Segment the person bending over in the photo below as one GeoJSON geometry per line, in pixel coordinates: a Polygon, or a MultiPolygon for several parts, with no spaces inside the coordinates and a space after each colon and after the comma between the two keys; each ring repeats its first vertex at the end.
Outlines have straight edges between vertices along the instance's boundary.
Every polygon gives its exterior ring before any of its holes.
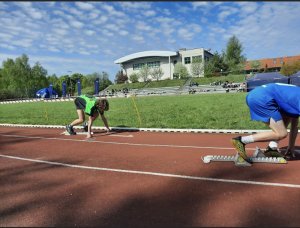
{"type": "Polygon", "coordinates": [[[95,119],[100,115],[103,122],[108,131],[110,131],[110,129],[106,118],[104,115],[104,111],[108,111],[109,109],[109,102],[104,98],[99,98],[89,97],[85,95],[82,95],[76,98],[75,98],[74,102],[78,116],[78,119],[76,119],[70,124],[66,126],[66,129],[69,134],[73,135],[77,134],[74,131],[73,126],[78,125],[84,122],[85,120],[85,115],[86,113],[89,117],[87,127],[87,138],[91,138],[92,126],[95,119]]]}
{"type": "Polygon", "coordinates": [[[247,94],[246,101],[250,111],[251,120],[264,122],[266,124],[270,127],[271,131],[262,132],[246,136],[240,136],[231,139],[231,142],[241,157],[248,161],[249,161],[245,148],[245,145],[256,142],[265,142],[269,141],[270,143],[265,152],[266,156],[276,157],[283,156],[290,156],[295,157],[295,143],[298,131],[298,121],[300,113],[300,87],[294,85],[279,83],[271,83],[257,87],[247,94]],[[288,146],[285,153],[281,154],[277,149],[278,142],[288,136],[287,128],[290,123],[290,133],[288,146]]]}

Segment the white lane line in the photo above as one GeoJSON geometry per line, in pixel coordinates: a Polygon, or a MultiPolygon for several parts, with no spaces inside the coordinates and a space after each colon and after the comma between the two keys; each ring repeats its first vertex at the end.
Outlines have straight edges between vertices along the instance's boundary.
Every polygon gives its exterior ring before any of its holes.
{"type": "MultiPolygon", "coordinates": [[[[162,147],[179,148],[183,148],[202,149],[207,149],[226,150],[232,150],[235,148],[231,147],[212,147],[198,146],[184,145],[180,145],[160,144],[151,144],[131,143],[122,142],[104,141],[89,140],[83,139],[77,139],[57,138],[51,138],[35,136],[12,135],[3,134],[0,134],[0,136],[8,137],[23,138],[34,139],[51,140],[70,141],[79,142],[98,143],[106,144],[121,145],[135,146],[150,147],[162,147]]],[[[247,150],[254,150],[257,148],[247,148],[247,150]]]]}
{"type": "Polygon", "coordinates": [[[119,134],[121,135],[117,134],[109,134],[106,136],[115,137],[133,137],[133,135],[123,135],[119,134]]]}
{"type": "MultiPolygon", "coordinates": [[[[134,136],[130,134],[130,135],[114,134],[103,134],[103,136],[107,136],[120,137],[132,137],[134,136]]],[[[87,135],[87,132],[76,132],[77,135],[87,135]]],[[[60,134],[63,135],[71,135],[65,131],[64,131],[60,134]]],[[[96,134],[93,132],[91,132],[91,134],[96,134]]],[[[103,133],[105,133],[104,131],[103,133]]]]}
{"type": "Polygon", "coordinates": [[[77,165],[62,163],[58,162],[54,162],[42,160],[32,159],[14,156],[5,155],[0,153],[0,157],[4,158],[21,160],[26,161],[46,164],[53,165],[62,166],[81,169],[85,169],[103,171],[116,172],[123,173],[138,174],[143,175],[158,176],[163,177],[178,178],[183,179],[198,180],[202,181],[221,182],[227,183],[242,184],[255,185],[268,186],[279,187],[296,188],[300,188],[300,185],[296,184],[291,184],[277,183],[267,182],[247,181],[239,180],[227,179],[211,178],[195,176],[180,175],[167,173],[150,172],[134,170],[115,169],[109,168],[96,167],[77,165]]]}

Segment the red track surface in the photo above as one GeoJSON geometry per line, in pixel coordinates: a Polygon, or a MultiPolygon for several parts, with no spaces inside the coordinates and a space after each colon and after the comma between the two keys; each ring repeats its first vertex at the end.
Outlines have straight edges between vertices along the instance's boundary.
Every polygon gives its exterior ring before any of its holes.
{"type": "MultiPolygon", "coordinates": [[[[144,226],[283,226],[300,226],[300,187],[299,168],[300,160],[289,161],[288,164],[268,164],[256,163],[251,167],[236,167],[233,162],[213,162],[205,165],[200,158],[206,155],[234,155],[235,152],[230,143],[231,134],[164,133],[126,132],[110,134],[100,133],[94,134],[94,142],[87,142],[84,135],[69,136],[61,135],[62,129],[17,128],[9,127],[0,127],[0,226],[144,226]],[[274,186],[264,185],[267,183],[278,183],[274,186]],[[292,186],[283,186],[288,183],[292,186]],[[72,167],[67,165],[77,165],[72,167]]],[[[265,144],[254,144],[247,147],[247,151],[251,155],[256,145],[264,148],[265,144]]],[[[281,145],[286,145],[286,139],[281,145]]]]}

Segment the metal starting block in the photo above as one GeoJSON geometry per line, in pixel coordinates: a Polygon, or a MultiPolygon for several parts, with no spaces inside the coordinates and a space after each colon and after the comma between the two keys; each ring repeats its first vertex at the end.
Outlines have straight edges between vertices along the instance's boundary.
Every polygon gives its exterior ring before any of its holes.
{"type": "MultiPolygon", "coordinates": [[[[87,135],[87,132],[76,132],[76,135],[87,135]]],[[[71,135],[66,131],[65,131],[60,134],[62,135],[71,135]]],[[[93,134],[93,132],[90,133],[93,134]]]]}
{"type": "Polygon", "coordinates": [[[202,159],[204,163],[210,163],[211,161],[230,162],[234,162],[236,166],[252,166],[252,164],[250,162],[254,163],[262,163],[281,164],[286,164],[287,162],[287,160],[282,157],[266,157],[260,148],[256,147],[256,149],[252,157],[249,157],[249,162],[247,161],[241,157],[237,152],[237,154],[233,156],[213,155],[208,155],[203,157],[202,159]]]}

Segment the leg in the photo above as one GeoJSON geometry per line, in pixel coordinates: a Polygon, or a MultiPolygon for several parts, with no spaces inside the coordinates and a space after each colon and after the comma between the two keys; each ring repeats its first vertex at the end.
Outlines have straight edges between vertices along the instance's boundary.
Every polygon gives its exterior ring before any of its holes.
{"type": "MultiPolygon", "coordinates": [[[[278,146],[278,141],[270,141],[269,145],[267,149],[273,150],[277,150],[278,146]]],[[[282,114],[282,119],[283,117],[284,124],[287,130],[289,123],[290,125],[291,120],[290,117],[286,116],[287,115],[282,114]]]]}
{"type": "Polygon", "coordinates": [[[74,131],[73,126],[77,125],[83,122],[85,118],[85,115],[83,110],[81,109],[77,109],[78,119],[75,119],[71,124],[66,126],[66,129],[70,135],[74,135],[77,133],[75,132],[74,131]]]}
{"type": "Polygon", "coordinates": [[[271,118],[269,123],[269,127],[270,127],[272,131],[268,132],[263,132],[252,135],[253,137],[254,142],[258,142],[273,141],[278,141],[283,139],[287,137],[288,134],[287,129],[283,120],[278,121],[276,122],[271,118]]]}
{"type": "Polygon", "coordinates": [[[85,119],[85,115],[83,110],[79,109],[77,109],[78,119],[76,119],[69,125],[73,126],[83,123],[85,119]]]}
{"type": "Polygon", "coordinates": [[[271,118],[269,123],[265,123],[270,127],[272,131],[268,132],[264,132],[258,133],[251,135],[242,137],[240,136],[232,139],[231,141],[233,145],[236,149],[240,156],[243,157],[246,161],[247,157],[246,151],[245,149],[245,145],[250,143],[257,142],[274,141],[278,141],[285,138],[286,137],[288,133],[283,120],[278,121],[276,122],[271,118]]]}

